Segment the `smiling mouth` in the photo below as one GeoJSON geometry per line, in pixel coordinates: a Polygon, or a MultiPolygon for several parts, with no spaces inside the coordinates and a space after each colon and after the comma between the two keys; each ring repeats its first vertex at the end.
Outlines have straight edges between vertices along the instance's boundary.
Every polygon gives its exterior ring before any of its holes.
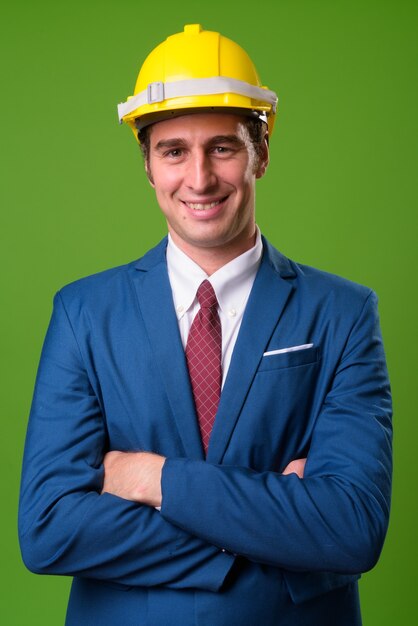
{"type": "Polygon", "coordinates": [[[220,204],[225,200],[226,200],[227,196],[226,197],[219,199],[219,200],[208,203],[195,203],[184,201],[184,204],[189,208],[193,210],[202,211],[206,211],[212,209],[220,204]]]}

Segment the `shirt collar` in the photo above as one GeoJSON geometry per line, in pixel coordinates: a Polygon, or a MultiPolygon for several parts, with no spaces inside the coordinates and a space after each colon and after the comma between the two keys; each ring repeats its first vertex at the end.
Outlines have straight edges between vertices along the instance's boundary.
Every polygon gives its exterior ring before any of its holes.
{"type": "Polygon", "coordinates": [[[177,318],[180,319],[193,304],[195,300],[197,289],[203,280],[208,279],[211,283],[215,291],[221,311],[232,318],[240,313],[248,298],[260,263],[263,249],[260,232],[257,226],[256,235],[256,241],[254,246],[222,267],[209,277],[202,268],[189,258],[173,241],[170,235],[168,236],[167,255],[167,263],[169,276],[177,318]]]}
{"type": "Polygon", "coordinates": [[[173,241],[169,233],[166,255],[168,271],[176,313],[179,320],[192,305],[196,295],[197,290],[202,281],[206,279],[207,275],[202,268],[198,265],[179,248],[173,241]]]}

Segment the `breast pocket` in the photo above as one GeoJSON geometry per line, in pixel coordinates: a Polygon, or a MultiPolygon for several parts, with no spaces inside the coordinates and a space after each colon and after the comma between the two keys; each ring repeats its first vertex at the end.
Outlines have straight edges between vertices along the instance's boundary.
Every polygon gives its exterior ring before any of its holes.
{"type": "Polygon", "coordinates": [[[307,347],[274,350],[274,348],[269,347],[268,351],[264,354],[257,372],[269,371],[279,369],[304,366],[315,363],[319,360],[319,347],[314,345],[307,347]]]}
{"type": "MultiPolygon", "coordinates": [[[[317,391],[320,366],[320,348],[315,346],[306,349],[268,354],[262,357],[244,405],[234,434],[239,442],[250,442],[248,446],[239,446],[239,462],[261,471],[268,469],[284,467],[291,459],[305,457],[309,448],[314,420],[314,398],[317,391]]],[[[268,352],[275,351],[277,344],[268,347],[268,352]]]]}

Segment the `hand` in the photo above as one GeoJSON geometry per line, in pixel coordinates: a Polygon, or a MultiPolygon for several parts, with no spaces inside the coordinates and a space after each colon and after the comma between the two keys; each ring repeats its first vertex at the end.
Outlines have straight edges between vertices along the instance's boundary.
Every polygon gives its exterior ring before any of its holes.
{"type": "Polygon", "coordinates": [[[111,451],[104,456],[104,481],[102,493],[110,493],[125,499],[155,507],[161,506],[162,495],[161,490],[161,475],[165,457],[147,452],[129,452],[111,451]]]}
{"type": "Polygon", "coordinates": [[[300,458],[302,459],[297,459],[290,462],[283,471],[281,475],[287,475],[292,473],[296,473],[300,479],[302,479],[304,475],[304,470],[307,459],[305,458],[300,458]]]}

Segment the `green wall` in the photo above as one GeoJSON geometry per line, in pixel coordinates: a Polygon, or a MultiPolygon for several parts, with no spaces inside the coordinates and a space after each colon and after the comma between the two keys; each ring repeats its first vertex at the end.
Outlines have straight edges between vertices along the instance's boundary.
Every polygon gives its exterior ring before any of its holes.
{"type": "Polygon", "coordinates": [[[139,0],[19,1],[2,8],[0,29],[1,65],[1,249],[1,440],[2,444],[1,589],[0,623],[10,626],[63,624],[70,580],[29,574],[21,562],[16,533],[17,502],[21,459],[27,418],[39,354],[55,291],[71,280],[138,257],[165,233],[165,225],[142,170],[139,152],[128,129],[117,125],[116,105],[132,91],[139,64],[155,44],[194,21],[239,41],[254,59],[264,82],[279,93],[280,110],[271,146],[271,165],[265,178],[258,183],[257,222],[276,246],[294,259],[344,276],[374,288],[380,297],[381,318],[394,396],[396,437],[393,511],[387,540],[379,565],[361,580],[364,626],[408,625],[418,618],[415,565],[418,556],[416,543],[417,485],[416,457],[418,384],[413,358],[417,343],[417,258],[416,161],[417,31],[418,3],[410,1],[284,0],[239,3],[223,0],[146,2],[139,0]]]}

